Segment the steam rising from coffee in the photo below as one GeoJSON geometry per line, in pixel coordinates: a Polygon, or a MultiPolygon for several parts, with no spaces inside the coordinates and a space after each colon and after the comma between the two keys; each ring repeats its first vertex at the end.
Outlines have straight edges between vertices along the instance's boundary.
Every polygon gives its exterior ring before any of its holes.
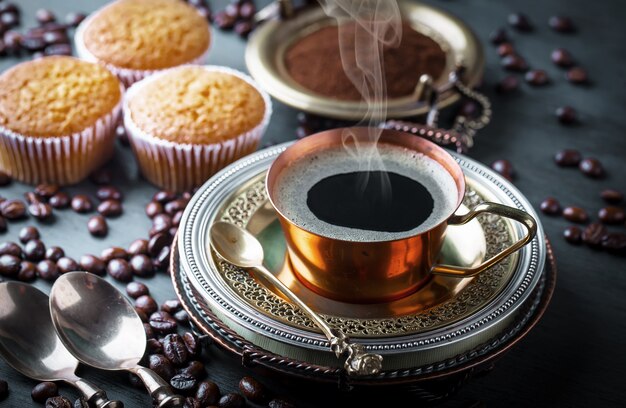
{"type": "Polygon", "coordinates": [[[349,130],[344,131],[343,138],[344,147],[352,156],[357,158],[361,171],[366,171],[368,175],[360,183],[359,187],[363,192],[369,182],[380,183],[381,198],[388,200],[391,196],[390,182],[385,172],[378,172],[375,181],[369,172],[373,167],[384,168],[381,157],[376,146],[382,132],[377,126],[377,121],[387,116],[387,94],[383,56],[384,47],[398,47],[402,36],[402,21],[399,7],[396,0],[319,0],[324,12],[329,16],[336,19],[339,27],[339,45],[343,67],[347,76],[359,92],[367,106],[367,112],[359,123],[360,126],[369,126],[368,139],[365,143],[349,130]],[[353,37],[355,42],[349,41],[353,37]]]}

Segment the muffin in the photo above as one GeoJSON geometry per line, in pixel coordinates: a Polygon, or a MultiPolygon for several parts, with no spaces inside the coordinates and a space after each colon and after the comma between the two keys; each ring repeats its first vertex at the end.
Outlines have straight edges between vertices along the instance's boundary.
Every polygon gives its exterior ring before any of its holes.
{"type": "Polygon", "coordinates": [[[189,190],[202,184],[212,175],[228,164],[256,150],[271,115],[271,103],[269,97],[248,76],[228,68],[212,66],[188,66],[175,68],[156,74],[133,85],[124,96],[124,125],[143,174],[151,182],[161,188],[176,191],[189,190]]]}
{"type": "Polygon", "coordinates": [[[20,181],[33,184],[44,182],[63,184],[72,184],[80,181],[111,157],[115,140],[115,126],[121,113],[122,87],[118,79],[102,66],[70,57],[44,57],[43,58],[18,64],[0,75],[0,169],[20,181]]]}
{"type": "Polygon", "coordinates": [[[208,52],[211,39],[209,23],[193,7],[180,0],[118,0],[89,16],[77,29],[75,37],[76,50],[79,57],[88,61],[103,63],[127,86],[157,71],[185,64],[203,62],[208,52]]]}

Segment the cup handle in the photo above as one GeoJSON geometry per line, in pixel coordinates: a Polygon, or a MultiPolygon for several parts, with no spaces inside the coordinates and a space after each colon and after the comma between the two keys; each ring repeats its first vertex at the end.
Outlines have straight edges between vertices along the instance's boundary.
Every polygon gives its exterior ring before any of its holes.
{"type": "Polygon", "coordinates": [[[524,237],[491,258],[474,267],[464,267],[449,265],[434,265],[431,270],[431,273],[439,275],[458,277],[472,277],[482,272],[498,263],[506,257],[524,246],[528,243],[535,237],[537,230],[537,225],[535,219],[527,213],[518,209],[500,204],[490,202],[486,202],[476,206],[466,214],[462,215],[453,215],[448,221],[448,225],[463,225],[470,221],[482,213],[490,213],[514,220],[522,224],[527,230],[524,237]]]}

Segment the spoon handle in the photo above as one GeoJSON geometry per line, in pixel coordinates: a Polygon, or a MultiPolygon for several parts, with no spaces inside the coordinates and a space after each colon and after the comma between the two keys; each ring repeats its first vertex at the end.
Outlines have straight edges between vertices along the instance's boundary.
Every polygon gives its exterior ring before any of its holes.
{"type": "Polygon", "coordinates": [[[79,379],[69,382],[74,386],[82,393],[90,406],[97,408],[123,408],[124,406],[121,401],[112,401],[108,399],[105,391],[86,381],[79,378],[79,379]]]}
{"type": "Polygon", "coordinates": [[[261,275],[293,302],[319,327],[330,342],[331,349],[338,358],[347,353],[347,357],[344,366],[348,374],[363,375],[373,375],[378,373],[381,369],[383,357],[379,354],[367,353],[362,345],[355,343],[351,343],[349,337],[339,330],[332,328],[314,311],[295,294],[281,281],[262,265],[254,267],[261,275]]]}
{"type": "Polygon", "coordinates": [[[178,408],[183,406],[184,402],[184,398],[174,393],[171,387],[164,380],[151,370],[147,368],[139,366],[128,370],[137,375],[138,375],[150,393],[156,408],[178,408]]]}

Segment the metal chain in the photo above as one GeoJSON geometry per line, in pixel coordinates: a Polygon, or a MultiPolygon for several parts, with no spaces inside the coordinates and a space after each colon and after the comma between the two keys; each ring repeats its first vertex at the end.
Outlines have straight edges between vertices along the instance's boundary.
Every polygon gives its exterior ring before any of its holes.
{"type": "Polygon", "coordinates": [[[481,113],[479,117],[475,119],[470,119],[462,115],[456,116],[452,129],[459,133],[463,139],[464,144],[466,144],[467,148],[471,148],[474,143],[474,137],[478,130],[482,129],[490,122],[492,114],[491,104],[487,96],[463,84],[455,71],[451,75],[451,80],[458,92],[464,96],[477,102],[481,107],[481,113]]]}

